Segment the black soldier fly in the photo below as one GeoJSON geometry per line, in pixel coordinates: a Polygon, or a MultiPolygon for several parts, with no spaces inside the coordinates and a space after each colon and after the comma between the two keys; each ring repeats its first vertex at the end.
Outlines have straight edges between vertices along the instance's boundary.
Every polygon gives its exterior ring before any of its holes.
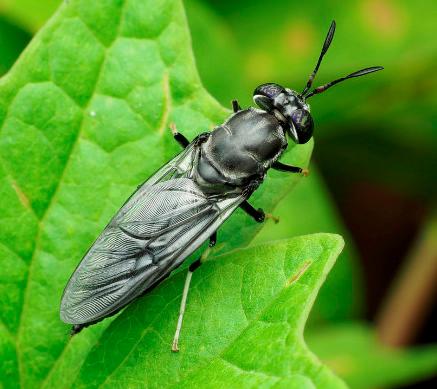
{"type": "MultiPolygon", "coordinates": [[[[278,159],[287,148],[287,136],[298,144],[307,143],[312,136],[314,126],[307,100],[314,95],[322,92],[339,82],[383,69],[379,66],[362,69],[309,91],[319,67],[331,43],[336,25],[333,20],[330,27],[316,65],[303,91],[299,93],[274,83],[260,85],[254,90],[253,99],[259,108],[242,109],[235,99],[232,104],[234,112],[225,122],[208,133],[201,133],[191,143],[172,126],[172,131],[175,139],[184,149],[138,188],[112,219],[88,251],[69,280],[62,297],[60,316],[63,321],[73,325],[72,334],[77,333],[84,328],[116,313],[137,297],[156,286],[176,268],[208,238],[210,246],[215,246],[219,226],[239,207],[258,222],[263,222],[267,216],[262,209],[255,209],[247,200],[263,181],[268,169],[272,168],[280,171],[306,174],[306,169],[281,163],[278,159]]],[[[185,283],[178,322],[172,350],[178,351],[178,340],[192,272],[202,263],[202,257],[191,264],[185,283]]]]}

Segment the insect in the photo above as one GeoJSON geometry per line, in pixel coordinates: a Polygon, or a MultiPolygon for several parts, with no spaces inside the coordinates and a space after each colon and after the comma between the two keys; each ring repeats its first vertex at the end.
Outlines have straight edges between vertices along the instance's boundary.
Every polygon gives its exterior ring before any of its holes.
{"type": "MultiPolygon", "coordinates": [[[[267,216],[262,209],[255,209],[247,200],[261,184],[269,168],[292,173],[306,173],[305,169],[280,163],[279,158],[287,148],[289,138],[297,144],[305,144],[312,137],[314,125],[307,100],[314,95],[321,93],[339,82],[383,69],[379,66],[366,68],[330,82],[310,91],[315,76],[333,38],[336,25],[334,20],[331,24],[316,65],[301,93],[274,83],[262,84],[255,89],[253,99],[259,108],[242,109],[236,100],[232,101],[233,113],[225,122],[208,133],[201,133],[191,143],[172,126],[172,131],[176,141],[183,147],[183,151],[162,167],[138,188],[112,219],[88,251],[70,278],[63,293],[59,315],[63,321],[73,325],[72,335],[86,327],[114,314],[138,297],[153,288],[163,280],[208,238],[210,248],[216,244],[217,230],[226,219],[239,207],[257,222],[263,222],[267,216]]],[[[189,268],[182,296],[181,306],[172,350],[177,351],[185,306],[192,274],[202,261],[200,256],[189,268]]]]}

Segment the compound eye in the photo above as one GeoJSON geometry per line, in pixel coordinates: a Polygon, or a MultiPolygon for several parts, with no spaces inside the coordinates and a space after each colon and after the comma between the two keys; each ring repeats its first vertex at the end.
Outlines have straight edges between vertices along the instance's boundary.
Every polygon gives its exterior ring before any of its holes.
{"type": "Polygon", "coordinates": [[[308,142],[311,138],[313,133],[314,125],[313,119],[308,111],[303,109],[298,109],[292,112],[291,117],[294,126],[295,134],[298,139],[294,139],[296,143],[303,144],[308,142]]]}
{"type": "Polygon", "coordinates": [[[276,96],[285,91],[285,89],[281,86],[277,84],[271,83],[266,83],[268,84],[263,84],[257,87],[255,90],[253,95],[262,95],[267,97],[273,100],[276,96]]]}
{"type": "Polygon", "coordinates": [[[271,83],[267,84],[262,84],[256,88],[253,94],[253,98],[255,102],[259,107],[268,111],[272,110],[274,107],[274,100],[277,96],[285,91],[283,87],[277,84],[271,83]]]}

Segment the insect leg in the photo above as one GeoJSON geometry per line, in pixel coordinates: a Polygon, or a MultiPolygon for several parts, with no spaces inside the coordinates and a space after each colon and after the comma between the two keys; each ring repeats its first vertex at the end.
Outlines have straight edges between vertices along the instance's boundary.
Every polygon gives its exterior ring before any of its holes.
{"type": "Polygon", "coordinates": [[[175,140],[184,148],[186,148],[190,143],[188,139],[185,136],[178,132],[178,131],[175,124],[173,123],[170,124],[170,129],[172,133],[175,140]]]}
{"type": "Polygon", "coordinates": [[[208,249],[195,261],[190,265],[185,282],[183,291],[182,296],[179,314],[177,325],[172,345],[172,352],[179,352],[178,343],[180,334],[184,315],[189,288],[193,272],[200,266],[207,255],[211,247],[215,246],[217,238],[217,232],[214,232],[210,237],[208,249]]]}
{"type": "Polygon", "coordinates": [[[217,231],[215,231],[210,237],[209,243],[209,247],[214,247],[216,245],[217,239],[217,231]]]}
{"type": "Polygon", "coordinates": [[[264,222],[266,218],[271,218],[275,223],[279,223],[279,218],[267,213],[267,215],[261,208],[257,209],[256,209],[246,200],[240,204],[240,208],[243,210],[257,222],[260,223],[264,222]]]}
{"type": "Polygon", "coordinates": [[[236,113],[241,110],[241,106],[239,105],[238,100],[234,99],[233,101],[232,99],[232,104],[233,112],[236,113]]]}
{"type": "Polygon", "coordinates": [[[300,173],[304,175],[304,176],[308,176],[309,172],[309,170],[307,169],[284,164],[278,161],[275,161],[272,165],[271,167],[276,170],[284,172],[300,173]]]}
{"type": "Polygon", "coordinates": [[[190,284],[193,272],[189,270],[185,281],[180,308],[178,320],[176,330],[173,341],[172,346],[172,352],[179,352],[178,344],[179,338],[180,333],[182,325],[183,317],[185,310],[187,297],[190,284]]]}
{"type": "Polygon", "coordinates": [[[70,335],[73,336],[77,334],[82,331],[82,329],[86,327],[86,325],[82,324],[76,324],[78,325],[73,325],[70,332],[70,335]]]}

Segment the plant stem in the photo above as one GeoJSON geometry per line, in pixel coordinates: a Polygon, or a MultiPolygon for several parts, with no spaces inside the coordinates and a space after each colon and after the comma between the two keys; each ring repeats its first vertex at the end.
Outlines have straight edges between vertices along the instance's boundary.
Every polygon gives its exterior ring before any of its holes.
{"type": "Polygon", "coordinates": [[[433,212],[412,248],[383,305],[377,318],[377,325],[378,335],[382,343],[392,346],[404,346],[410,344],[415,338],[432,306],[434,300],[436,296],[437,287],[437,213],[433,212]]]}

